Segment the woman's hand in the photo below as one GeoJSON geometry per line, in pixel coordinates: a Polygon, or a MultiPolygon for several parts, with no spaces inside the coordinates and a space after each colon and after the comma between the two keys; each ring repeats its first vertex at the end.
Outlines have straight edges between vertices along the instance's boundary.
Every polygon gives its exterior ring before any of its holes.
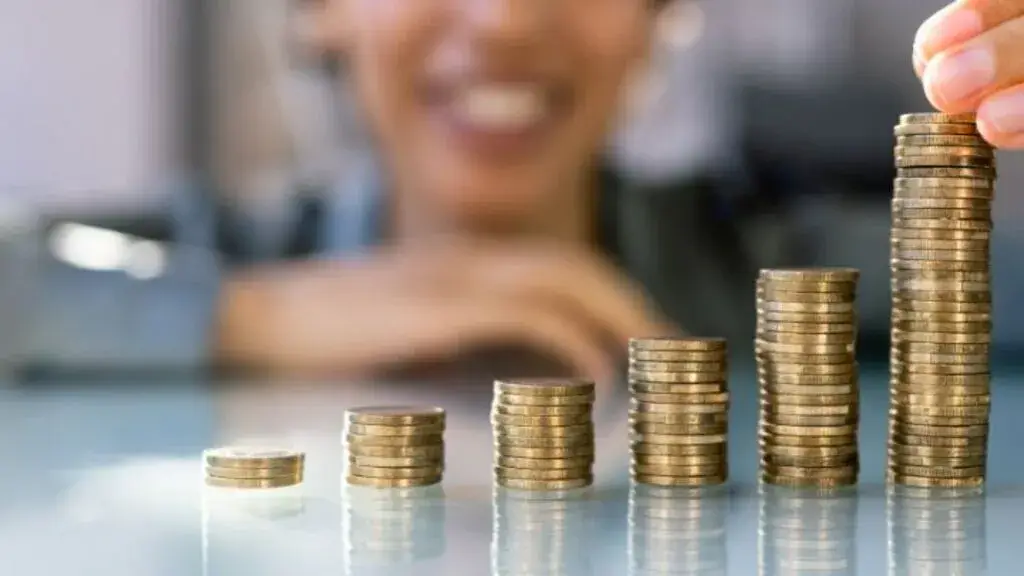
{"type": "Polygon", "coordinates": [[[957,0],[934,15],[922,25],[916,36],[913,51],[914,69],[922,79],[927,97],[936,108],[948,113],[977,112],[979,130],[990,143],[1001,148],[1024,149],[1024,0],[957,0]]]}
{"type": "Polygon", "coordinates": [[[393,364],[447,359],[480,345],[525,345],[559,358],[581,375],[603,381],[615,377],[617,357],[623,357],[629,337],[668,334],[673,329],[654,313],[639,288],[595,254],[553,244],[480,242],[422,246],[411,250],[386,250],[364,261],[307,263],[277,266],[230,282],[224,292],[220,326],[220,351],[224,361],[258,365],[277,371],[317,371],[363,373],[393,364]]]}

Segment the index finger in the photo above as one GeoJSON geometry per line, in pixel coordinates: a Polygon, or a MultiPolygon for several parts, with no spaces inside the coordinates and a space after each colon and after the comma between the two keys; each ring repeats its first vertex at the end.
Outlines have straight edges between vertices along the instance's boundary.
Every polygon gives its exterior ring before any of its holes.
{"type": "Polygon", "coordinates": [[[914,41],[915,66],[922,65],[939,53],[963,43],[993,28],[1024,15],[1024,3],[1019,0],[957,0],[937,12],[923,23],[917,32],[914,41]]]}

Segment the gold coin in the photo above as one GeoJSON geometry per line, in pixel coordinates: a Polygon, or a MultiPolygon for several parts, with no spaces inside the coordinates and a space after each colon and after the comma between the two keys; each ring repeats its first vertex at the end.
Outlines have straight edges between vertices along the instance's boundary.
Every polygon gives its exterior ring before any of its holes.
{"type": "Polygon", "coordinates": [[[593,481],[592,475],[587,477],[565,480],[530,480],[496,477],[495,481],[498,485],[508,489],[538,491],[555,491],[576,489],[590,486],[593,481]]]}
{"type": "Polygon", "coordinates": [[[583,436],[553,437],[516,437],[500,436],[495,439],[496,446],[503,447],[534,448],[566,448],[589,447],[594,444],[594,438],[592,434],[583,436]]]}
{"type": "Polygon", "coordinates": [[[724,377],[727,370],[727,364],[723,362],[719,363],[707,362],[650,362],[630,360],[629,367],[634,370],[641,372],[687,372],[716,373],[724,377]]]}
{"type": "Polygon", "coordinates": [[[239,446],[217,448],[204,451],[203,457],[207,465],[219,468],[260,468],[301,467],[305,460],[305,453],[284,449],[244,447],[239,446]]]}
{"type": "Polygon", "coordinates": [[[990,267],[988,261],[965,261],[943,260],[914,260],[898,258],[890,259],[891,266],[893,270],[933,270],[956,271],[988,271],[990,267]]]}
{"type": "Polygon", "coordinates": [[[945,230],[952,231],[956,230],[971,231],[983,231],[990,232],[992,228],[992,223],[988,221],[969,219],[962,220],[937,218],[933,217],[917,218],[895,217],[891,220],[893,228],[906,229],[945,230]]]}
{"type": "Polygon", "coordinates": [[[912,446],[941,447],[970,448],[972,447],[981,448],[987,447],[987,436],[971,437],[953,437],[916,435],[904,434],[893,430],[893,425],[890,425],[890,443],[912,446]]]}
{"type": "Polygon", "coordinates": [[[414,446],[368,446],[355,444],[351,444],[346,447],[349,457],[392,458],[411,458],[434,459],[443,459],[444,455],[444,447],[440,445],[414,446]]]}
{"type": "Polygon", "coordinates": [[[959,457],[948,457],[942,458],[908,455],[890,451],[888,455],[890,467],[901,469],[906,474],[906,467],[924,467],[932,469],[968,469],[986,466],[986,455],[959,457]]]}
{"type": "Polygon", "coordinates": [[[860,274],[859,270],[851,268],[805,268],[801,269],[761,269],[759,273],[759,279],[774,282],[855,282],[859,279],[860,274]]]}
{"type": "Polygon", "coordinates": [[[642,422],[631,422],[633,431],[638,434],[657,434],[680,435],[709,434],[723,435],[727,433],[727,424],[711,424],[713,425],[699,424],[695,425],[689,424],[667,424],[652,422],[642,422]]]}
{"type": "Polygon", "coordinates": [[[888,413],[895,423],[902,425],[932,426],[967,427],[979,425],[987,425],[989,421],[989,416],[957,417],[941,417],[922,415],[911,413],[905,410],[899,408],[888,413]]]}
{"type": "Polygon", "coordinates": [[[629,349],[629,356],[630,360],[638,362],[717,362],[722,363],[726,362],[727,355],[725,349],[709,351],[653,351],[637,349],[629,349]]]}
{"type": "Polygon", "coordinates": [[[685,413],[663,413],[637,412],[631,411],[627,414],[630,422],[642,422],[675,425],[709,426],[714,425],[724,425],[728,423],[728,416],[727,412],[723,411],[719,413],[705,414],[685,413]]]}
{"type": "Polygon", "coordinates": [[[890,374],[897,377],[902,384],[911,385],[920,385],[923,389],[929,387],[943,387],[951,392],[955,389],[962,388],[966,391],[972,389],[989,389],[991,378],[989,374],[937,374],[917,373],[891,369],[890,374]]]}
{"type": "Polygon", "coordinates": [[[930,375],[913,374],[915,375],[904,375],[890,379],[890,387],[893,394],[942,395],[967,397],[988,396],[991,390],[989,385],[966,385],[924,384],[906,380],[910,380],[910,376],[934,376],[930,375]]]}
{"type": "Polygon", "coordinates": [[[900,475],[924,478],[968,478],[983,477],[986,470],[984,466],[980,466],[965,468],[956,468],[933,466],[899,466],[889,469],[900,475]]]}
{"type": "Polygon", "coordinates": [[[813,354],[824,354],[828,355],[842,353],[852,353],[855,347],[851,344],[785,344],[773,342],[769,342],[759,339],[755,341],[755,351],[759,352],[812,355],[813,354]]]}
{"type": "Polygon", "coordinates": [[[832,313],[823,313],[783,312],[767,310],[759,306],[757,308],[757,317],[759,321],[786,323],[804,323],[809,324],[828,323],[833,324],[856,324],[857,317],[855,312],[832,313]]]}
{"type": "Polygon", "coordinates": [[[859,412],[858,405],[854,403],[843,405],[819,406],[808,406],[784,404],[776,403],[774,398],[769,399],[763,399],[759,402],[761,411],[765,414],[796,416],[839,416],[856,417],[859,412]]]}
{"type": "Polygon", "coordinates": [[[986,168],[993,169],[997,166],[994,157],[981,155],[967,156],[941,155],[904,155],[895,157],[895,166],[900,169],[927,168],[935,167],[940,168],[960,167],[967,168],[986,168]]]}
{"type": "Polygon", "coordinates": [[[855,384],[841,385],[801,385],[779,384],[768,381],[766,382],[761,382],[761,388],[764,393],[782,396],[797,396],[808,395],[812,396],[833,395],[856,395],[859,387],[855,384]]]}
{"type": "Polygon", "coordinates": [[[781,414],[769,412],[763,412],[762,419],[765,423],[777,425],[806,426],[838,426],[855,425],[859,422],[856,414],[846,415],[801,415],[781,414]]]}
{"type": "Polygon", "coordinates": [[[987,251],[972,250],[970,251],[946,250],[920,250],[895,246],[892,250],[893,257],[903,260],[920,261],[965,262],[984,262],[989,260],[989,255],[987,251]]]}
{"type": "Polygon", "coordinates": [[[784,436],[768,434],[761,430],[758,433],[759,445],[774,445],[804,447],[826,447],[852,445],[856,445],[857,439],[855,435],[845,436],[784,436]]]}
{"type": "Polygon", "coordinates": [[[858,471],[858,467],[853,465],[831,468],[807,468],[792,466],[776,466],[762,466],[762,472],[773,477],[802,478],[813,478],[817,479],[826,478],[849,478],[857,475],[858,471]]]}
{"type": "Polygon", "coordinates": [[[205,482],[207,486],[222,488],[247,489],[268,489],[294,486],[302,482],[302,476],[289,476],[270,478],[243,479],[233,478],[224,478],[213,476],[205,476],[205,482]]]}
{"type": "Polygon", "coordinates": [[[683,372],[649,371],[642,371],[630,368],[627,374],[628,378],[632,380],[643,382],[684,383],[700,383],[719,382],[723,380],[725,376],[723,373],[683,372]]]}
{"type": "Polygon", "coordinates": [[[893,187],[893,199],[936,199],[967,200],[992,201],[996,195],[993,187],[978,188],[972,187],[948,187],[940,188],[910,187],[904,185],[893,187]]]}
{"type": "Polygon", "coordinates": [[[901,114],[899,118],[899,126],[914,125],[926,125],[933,126],[937,124],[961,124],[976,127],[976,115],[973,113],[955,113],[927,112],[925,113],[909,113],[901,114]]]}
{"type": "Polygon", "coordinates": [[[591,422],[591,413],[586,413],[564,416],[547,416],[543,415],[535,416],[511,415],[496,413],[491,416],[492,424],[499,425],[518,426],[541,427],[547,426],[560,427],[584,424],[591,422]]]}
{"type": "Polygon", "coordinates": [[[723,434],[715,435],[707,435],[703,434],[695,435],[662,434],[639,434],[631,433],[630,436],[633,441],[651,444],[678,445],[695,445],[718,444],[726,442],[727,437],[723,434]]]}
{"type": "Polygon", "coordinates": [[[858,402],[858,398],[857,394],[835,394],[831,395],[823,394],[816,394],[814,395],[806,395],[796,396],[792,395],[782,396],[772,396],[763,400],[765,402],[769,402],[776,405],[807,406],[807,407],[824,406],[843,406],[854,405],[858,402]]]}
{"type": "MultiPolygon", "coordinates": [[[[977,254],[987,257],[989,252],[990,240],[974,241],[944,240],[912,239],[903,239],[897,238],[891,240],[892,254],[897,257],[904,257],[902,252],[913,251],[941,254],[954,253],[977,254]]],[[[990,283],[986,283],[979,288],[990,287],[990,283]]],[[[959,259],[957,258],[944,258],[939,257],[930,259],[959,259]]]]}
{"type": "Polygon", "coordinates": [[[856,435],[857,429],[857,425],[837,426],[800,426],[778,425],[767,423],[761,427],[764,432],[772,437],[780,436],[815,437],[834,437],[841,436],[843,437],[856,435]]]}
{"type": "Polygon", "coordinates": [[[631,474],[635,476],[661,476],[684,477],[696,477],[713,475],[722,473],[725,468],[724,464],[720,462],[716,463],[693,465],[679,465],[657,464],[652,463],[644,464],[636,464],[631,466],[631,474]]]}
{"type": "Polygon", "coordinates": [[[988,344],[941,344],[897,341],[893,343],[893,347],[903,352],[918,353],[943,354],[989,354],[990,350],[988,344]]]}
{"type": "Polygon", "coordinates": [[[922,189],[929,190],[951,190],[974,189],[982,190],[988,192],[992,192],[994,188],[994,182],[990,179],[986,179],[951,177],[927,177],[905,178],[898,177],[894,179],[894,188],[902,190],[908,190],[922,189]]]}
{"type": "Polygon", "coordinates": [[[582,467],[559,469],[535,469],[513,468],[505,468],[498,466],[493,469],[496,478],[520,480],[539,480],[543,481],[558,480],[570,480],[574,479],[587,478],[592,475],[590,463],[582,467]]]}
{"type": "Polygon", "coordinates": [[[356,408],[346,410],[347,421],[351,423],[370,425],[393,426],[407,426],[430,425],[444,422],[446,417],[444,409],[438,407],[422,406],[373,406],[356,408]]]}
{"type": "Polygon", "coordinates": [[[893,295],[894,300],[901,302],[913,302],[917,303],[928,302],[958,303],[969,304],[991,304],[992,295],[990,291],[977,291],[973,292],[951,291],[895,291],[893,295]]]}
{"type": "Polygon", "coordinates": [[[386,457],[362,456],[350,454],[348,458],[349,463],[358,467],[391,468],[418,468],[438,466],[443,466],[444,462],[443,457],[439,458],[435,457],[386,457]]]}
{"type": "Polygon", "coordinates": [[[564,378],[560,379],[548,379],[500,380],[494,381],[494,394],[524,395],[531,396],[573,396],[582,395],[586,396],[593,395],[595,391],[595,385],[593,381],[564,378]]]}
{"type": "Polygon", "coordinates": [[[761,478],[762,482],[773,485],[794,488],[835,488],[857,484],[857,475],[843,478],[796,478],[781,476],[776,476],[769,473],[762,473],[761,478]]]}
{"type": "Polygon", "coordinates": [[[930,198],[897,198],[892,199],[892,207],[898,209],[942,209],[965,210],[991,210],[991,200],[985,199],[930,198]]]}
{"type": "Polygon", "coordinates": [[[554,416],[564,417],[571,416],[589,416],[592,412],[592,406],[589,404],[583,404],[559,406],[546,406],[514,405],[497,403],[492,406],[492,414],[498,414],[512,416],[528,416],[532,417],[543,416],[551,417],[554,416]]]}
{"type": "Polygon", "coordinates": [[[728,401],[728,392],[704,394],[663,394],[641,393],[633,393],[632,398],[637,402],[653,404],[701,404],[706,403],[717,404],[721,404],[728,401]]]}
{"type": "Polygon", "coordinates": [[[902,310],[897,308],[892,310],[892,316],[893,320],[899,320],[933,322],[964,323],[969,322],[989,322],[993,319],[991,312],[970,312],[966,313],[948,312],[935,312],[902,310]]]}
{"type": "Polygon", "coordinates": [[[856,354],[847,352],[835,354],[793,354],[758,351],[754,353],[758,360],[774,363],[783,364],[839,364],[854,363],[856,354]]]}
{"type": "Polygon", "coordinates": [[[781,312],[788,312],[822,314],[851,313],[855,311],[854,304],[850,302],[842,303],[815,303],[793,302],[783,302],[764,300],[758,300],[758,310],[781,312]]]}
{"type": "Polygon", "coordinates": [[[848,335],[856,332],[856,325],[852,323],[822,323],[818,324],[804,323],[774,322],[759,321],[757,323],[757,329],[759,333],[766,332],[806,334],[843,334],[848,335]]]}
{"type": "Polygon", "coordinates": [[[494,396],[495,405],[545,406],[556,406],[589,405],[593,403],[595,397],[595,393],[573,395],[569,396],[545,396],[499,393],[494,396]]]}
{"type": "Polygon", "coordinates": [[[919,446],[907,446],[890,442],[888,446],[888,451],[890,456],[897,455],[904,457],[936,458],[941,459],[961,458],[984,457],[987,452],[986,447],[969,447],[965,448],[951,447],[919,446]]]}
{"type": "Polygon", "coordinates": [[[926,292],[943,291],[968,292],[984,292],[991,291],[992,287],[989,282],[965,282],[945,280],[892,280],[891,285],[894,292],[907,291],[922,291],[926,292]]]}
{"type": "Polygon", "coordinates": [[[943,166],[927,167],[923,167],[897,166],[897,178],[971,178],[982,179],[991,181],[996,178],[996,170],[992,167],[981,167],[967,166],[947,167],[943,166]]]}
{"type": "Polygon", "coordinates": [[[629,383],[629,391],[634,394],[665,394],[678,395],[701,394],[711,394],[724,392],[728,391],[726,381],[710,383],[670,383],[631,381],[629,383]]]}
{"type": "Polygon", "coordinates": [[[499,455],[496,459],[497,466],[502,468],[544,470],[569,469],[578,469],[585,468],[589,470],[593,463],[594,459],[592,455],[580,456],[565,458],[535,458],[505,457],[499,455]]]}
{"type": "Polygon", "coordinates": [[[436,477],[443,473],[443,466],[434,465],[425,467],[393,468],[374,467],[354,465],[350,464],[347,471],[350,475],[367,478],[405,479],[410,478],[436,477]]]}
{"type": "Polygon", "coordinates": [[[915,410],[926,411],[935,410],[939,413],[945,413],[940,411],[949,410],[951,415],[957,415],[960,410],[988,410],[992,397],[988,394],[972,396],[954,396],[942,394],[917,394],[893,393],[891,397],[893,403],[908,406],[912,406],[915,410]]]}
{"type": "Polygon", "coordinates": [[[528,426],[494,425],[494,434],[505,438],[568,438],[593,435],[594,428],[592,423],[565,426],[528,426]]]}
{"type": "Polygon", "coordinates": [[[929,374],[952,375],[965,375],[986,374],[990,374],[990,368],[988,364],[977,364],[973,365],[965,364],[939,364],[905,363],[900,361],[900,356],[898,352],[894,352],[890,365],[891,371],[901,375],[906,373],[929,374]]]}
{"type": "Polygon", "coordinates": [[[929,425],[920,425],[904,423],[899,421],[891,421],[891,430],[896,434],[905,435],[938,437],[957,438],[970,438],[987,437],[989,432],[989,425],[951,426],[929,425]]]}
{"type": "Polygon", "coordinates": [[[348,422],[346,426],[347,433],[354,435],[377,436],[400,436],[398,437],[410,436],[440,435],[445,429],[445,422],[439,422],[430,424],[406,426],[367,425],[348,422]]]}
{"type": "Polygon", "coordinates": [[[499,458],[530,459],[556,459],[560,460],[586,457],[593,458],[595,446],[591,443],[574,447],[562,448],[532,448],[501,445],[496,446],[496,453],[499,458]]]}
{"type": "MultiPolygon", "coordinates": [[[[807,383],[812,380],[806,377],[828,376],[848,378],[852,375],[857,373],[858,369],[857,364],[853,362],[842,364],[796,364],[780,363],[762,359],[758,364],[758,374],[774,376],[791,375],[802,377],[801,383],[807,383]]],[[[828,380],[820,380],[820,382],[828,382],[828,380]]]]}
{"type": "Polygon", "coordinates": [[[857,283],[852,281],[821,281],[817,280],[797,281],[788,281],[772,280],[764,278],[758,278],[755,283],[759,291],[765,290],[772,291],[782,291],[786,293],[806,293],[821,294],[825,293],[851,296],[856,293],[857,283]]]}
{"type": "Polygon", "coordinates": [[[985,477],[963,478],[928,478],[909,476],[890,472],[887,476],[887,482],[892,483],[917,487],[963,488],[982,486],[985,482],[985,477]]]}
{"type": "Polygon", "coordinates": [[[762,468],[773,469],[780,467],[817,468],[844,468],[858,465],[858,457],[856,454],[850,455],[826,457],[814,457],[779,455],[766,455],[761,458],[759,463],[762,468]]]}
{"type": "Polygon", "coordinates": [[[972,334],[958,333],[922,332],[909,332],[896,329],[892,329],[892,334],[893,338],[897,338],[902,342],[913,342],[947,344],[987,344],[991,342],[993,336],[989,333],[976,333],[972,334]]]}
{"type": "Polygon", "coordinates": [[[907,123],[898,125],[894,127],[894,134],[898,136],[921,135],[966,135],[979,136],[976,125],[971,123],[907,123]]]}
{"type": "Polygon", "coordinates": [[[658,466],[708,466],[712,465],[720,467],[712,472],[719,470],[724,464],[726,457],[724,450],[723,451],[707,455],[681,456],[657,455],[635,454],[632,457],[633,469],[638,469],[637,466],[645,466],[649,465],[658,466]]]}
{"type": "Polygon", "coordinates": [[[639,455],[650,456],[669,456],[673,457],[686,456],[701,456],[722,455],[726,454],[727,448],[727,443],[723,440],[722,442],[707,444],[654,444],[643,442],[635,442],[631,443],[630,450],[634,457],[639,455]]]}
{"type": "Polygon", "coordinates": [[[784,332],[758,331],[758,341],[783,344],[808,345],[822,345],[837,344],[850,345],[856,342],[856,335],[854,332],[842,333],[806,333],[784,332]]]}
{"type": "Polygon", "coordinates": [[[765,442],[760,444],[759,448],[763,453],[777,457],[822,458],[835,458],[853,456],[858,455],[858,446],[854,444],[838,446],[797,446],[775,445],[765,442]]]}
{"type": "Polygon", "coordinates": [[[958,146],[989,147],[988,143],[979,135],[975,136],[941,135],[919,135],[917,136],[903,136],[897,137],[897,144],[905,146],[936,147],[953,147],[958,146]]]}
{"type": "Polygon", "coordinates": [[[674,338],[631,338],[629,344],[630,350],[658,351],[713,351],[726,350],[727,342],[721,338],[691,338],[678,337],[674,338]]]}
{"type": "Polygon", "coordinates": [[[829,303],[833,304],[846,303],[850,303],[855,301],[855,295],[852,293],[820,292],[822,293],[806,292],[786,291],[775,288],[758,287],[755,293],[759,300],[764,301],[803,303],[829,303]]]}
{"type": "Polygon", "coordinates": [[[206,466],[205,471],[206,475],[226,479],[236,479],[240,480],[255,479],[271,479],[284,477],[295,478],[301,481],[303,474],[303,468],[291,466],[272,468],[239,468],[206,466]]]}
{"type": "Polygon", "coordinates": [[[351,485],[379,488],[407,488],[433,485],[441,482],[442,478],[441,474],[431,477],[403,478],[390,478],[364,477],[348,474],[346,477],[346,482],[351,485]]]}
{"type": "Polygon", "coordinates": [[[704,476],[681,477],[675,476],[666,476],[634,474],[633,479],[636,483],[658,486],[685,487],[708,486],[724,484],[727,480],[727,475],[723,474],[704,476]]]}
{"type": "Polygon", "coordinates": [[[443,444],[443,434],[425,434],[405,436],[390,436],[357,434],[350,432],[345,435],[345,439],[349,446],[369,447],[374,446],[380,447],[389,446],[426,446],[443,444]]]}
{"type": "Polygon", "coordinates": [[[728,401],[718,402],[701,402],[690,404],[662,404],[639,402],[634,399],[630,399],[630,410],[639,413],[674,413],[707,414],[720,413],[728,410],[728,401]]]}

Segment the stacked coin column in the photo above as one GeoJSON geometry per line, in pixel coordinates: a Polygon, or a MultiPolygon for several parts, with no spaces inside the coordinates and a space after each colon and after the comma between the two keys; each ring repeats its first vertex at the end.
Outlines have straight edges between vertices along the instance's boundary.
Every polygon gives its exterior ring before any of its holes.
{"type": "Polygon", "coordinates": [[[757,283],[758,320],[755,346],[760,392],[759,440],[761,477],[764,482],[777,485],[830,487],[856,484],[859,471],[857,438],[858,420],[858,377],[855,359],[856,325],[855,303],[858,272],[850,268],[795,270],[762,270],[757,283]]]}
{"type": "Polygon", "coordinates": [[[724,576],[729,573],[727,555],[727,519],[729,511],[729,494],[726,486],[686,489],[656,487],[633,483],[630,489],[628,519],[628,576],[690,575],[695,576],[724,576]]]}
{"type": "Polygon", "coordinates": [[[304,453],[281,449],[261,449],[238,447],[226,447],[204,451],[205,473],[205,483],[209,486],[221,488],[246,489],[265,489],[280,488],[298,485],[303,481],[305,458],[304,453]]]}
{"type": "Polygon", "coordinates": [[[989,244],[992,228],[991,211],[996,173],[993,149],[978,134],[973,115],[927,113],[903,115],[895,129],[897,174],[892,205],[892,314],[890,384],[891,390],[888,481],[909,486],[971,487],[981,485],[985,480],[990,397],[991,288],[990,283],[989,244]]]}
{"type": "MultiPolygon", "coordinates": [[[[851,491],[836,492],[828,489],[796,491],[776,486],[761,484],[760,492],[758,559],[760,576],[786,576],[802,574],[845,576],[857,573],[857,495],[851,491]]],[[[897,574],[916,574],[916,572],[901,572],[897,574]]]]}
{"type": "Polygon", "coordinates": [[[443,435],[446,423],[445,410],[435,407],[368,407],[347,410],[344,438],[347,451],[346,480],[348,484],[378,488],[403,488],[432,485],[441,482],[444,468],[444,446],[443,435]]]}
{"type": "Polygon", "coordinates": [[[917,574],[987,575],[986,500],[981,488],[951,489],[925,488],[891,485],[888,489],[887,514],[888,536],[888,573],[892,575],[917,574]]]}
{"type": "Polygon", "coordinates": [[[631,434],[631,476],[635,482],[661,486],[707,486],[725,483],[728,477],[727,440],[729,398],[727,378],[727,346],[725,340],[716,338],[635,338],[629,344],[629,388],[631,396],[629,415],[631,434]]]}
{"type": "Polygon", "coordinates": [[[494,477],[497,484],[506,488],[524,490],[566,490],[586,487],[593,483],[594,443],[594,429],[592,419],[592,408],[595,397],[594,382],[569,379],[537,379],[539,380],[495,381],[491,418],[495,443],[494,477]]]}

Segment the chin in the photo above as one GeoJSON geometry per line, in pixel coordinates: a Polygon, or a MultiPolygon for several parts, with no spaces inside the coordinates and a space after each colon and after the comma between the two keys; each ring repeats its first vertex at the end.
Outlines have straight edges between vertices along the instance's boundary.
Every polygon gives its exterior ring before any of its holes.
{"type": "Polygon", "coordinates": [[[444,188],[448,192],[442,201],[448,208],[449,214],[453,214],[462,228],[483,233],[506,233],[519,231],[527,227],[545,207],[546,203],[539,187],[520,185],[512,185],[507,181],[474,181],[472,185],[465,183],[444,188]]]}

